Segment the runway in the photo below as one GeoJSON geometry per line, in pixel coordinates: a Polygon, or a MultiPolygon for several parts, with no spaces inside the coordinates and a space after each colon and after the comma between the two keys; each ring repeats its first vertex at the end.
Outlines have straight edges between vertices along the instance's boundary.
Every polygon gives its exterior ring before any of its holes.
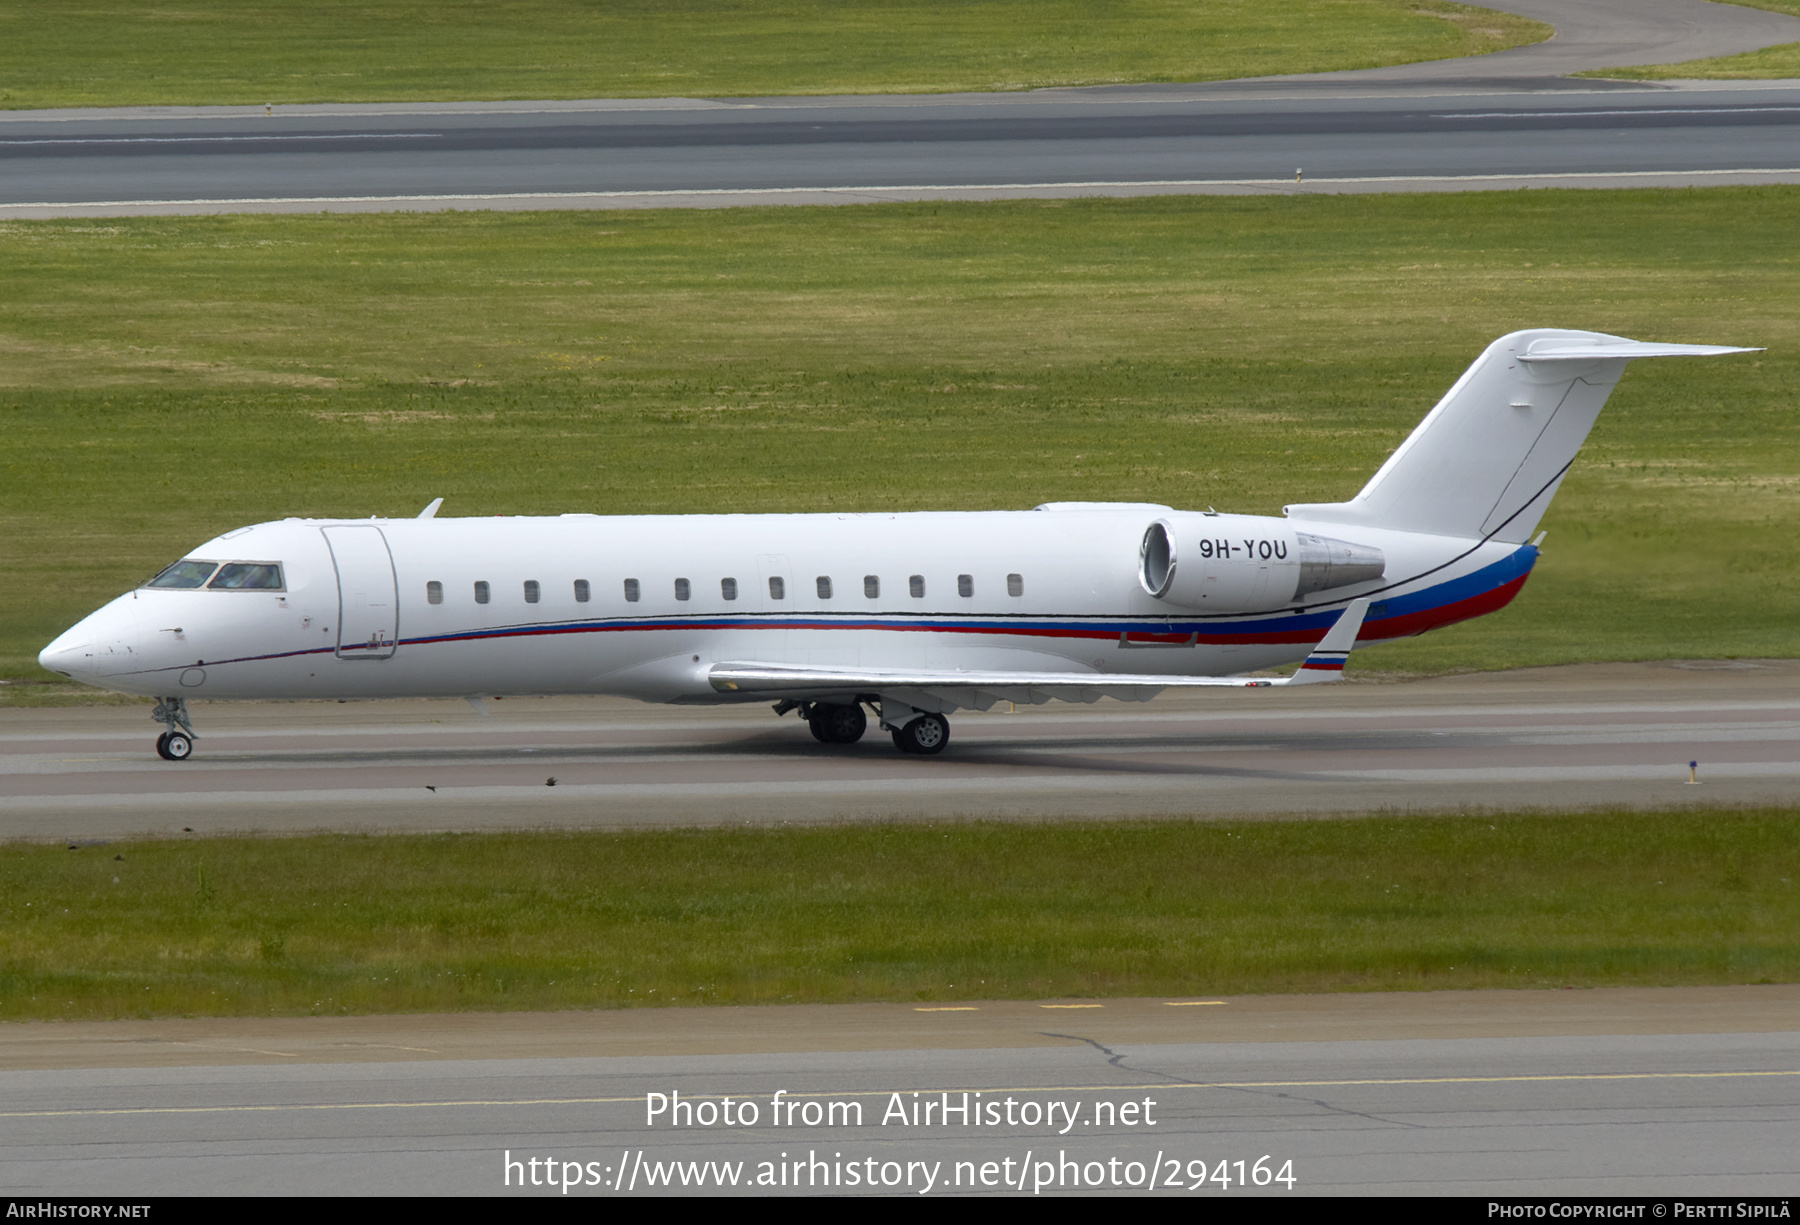
{"type": "Polygon", "coordinates": [[[283,106],[0,112],[0,217],[336,210],[675,207],[1051,196],[1489,189],[1528,186],[1638,186],[1800,181],[1800,82],[1627,83],[1566,78],[1567,71],[1728,53],[1800,38],[1800,19],[1696,0],[1575,0],[1557,5],[1515,1],[1498,6],[1554,22],[1560,32],[1551,42],[1483,57],[1359,72],[1189,85],[1154,85],[1008,94],[283,106]]]}
{"type": "Polygon", "coordinates": [[[1789,1194],[1800,1166],[1791,1135],[1800,1117],[1800,988],[1773,986],[1705,988],[893,1005],[460,1016],[5,1025],[0,1038],[0,1179],[12,1195],[361,1194],[497,1195],[1170,1193],[1188,1195],[1764,1196],[1789,1194]]]}
{"type": "Polygon", "coordinates": [[[1249,690],[1165,697],[1149,704],[1056,705],[953,716],[951,748],[934,759],[903,756],[876,730],[855,746],[820,746],[793,716],[778,721],[766,707],[677,709],[609,699],[489,700],[485,719],[461,702],[196,704],[199,750],[184,764],[157,760],[147,713],[123,707],[0,711],[0,829],[6,837],[44,840],[199,835],[236,831],[618,828],[889,820],[1328,815],[1504,808],[1669,807],[1795,802],[1800,792],[1800,660],[1591,665],[1389,683],[1357,682],[1305,690],[1249,690]],[[1698,761],[1698,785],[1689,785],[1689,761],[1698,761]]]}

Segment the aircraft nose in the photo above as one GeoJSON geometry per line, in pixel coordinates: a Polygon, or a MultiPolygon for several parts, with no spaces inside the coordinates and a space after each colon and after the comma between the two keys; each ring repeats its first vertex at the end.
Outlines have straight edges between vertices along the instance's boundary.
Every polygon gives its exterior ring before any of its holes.
{"type": "Polygon", "coordinates": [[[38,666],[57,675],[73,678],[88,645],[84,640],[77,640],[75,631],[69,631],[38,652],[38,666]]]}
{"type": "Polygon", "coordinates": [[[83,675],[91,671],[92,657],[92,645],[83,623],[62,634],[42,650],[37,657],[40,667],[71,679],[83,679],[83,675]]]}
{"type": "Polygon", "coordinates": [[[128,612],[123,615],[112,605],[89,616],[48,644],[38,655],[39,666],[73,680],[95,683],[101,677],[110,673],[128,670],[136,664],[136,625],[128,612]]]}

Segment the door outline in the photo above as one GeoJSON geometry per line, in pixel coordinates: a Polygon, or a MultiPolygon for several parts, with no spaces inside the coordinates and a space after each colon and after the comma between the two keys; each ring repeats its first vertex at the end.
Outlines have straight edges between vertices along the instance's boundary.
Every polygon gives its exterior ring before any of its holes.
{"type": "Polygon", "coordinates": [[[381,660],[391,658],[397,650],[399,616],[397,578],[391,550],[381,529],[374,525],[343,525],[320,528],[330,551],[338,587],[338,633],[336,656],[346,660],[381,660]],[[388,614],[378,613],[379,604],[369,598],[387,596],[388,614]],[[363,598],[361,605],[353,602],[352,593],[363,598]],[[372,542],[367,536],[351,534],[374,533],[372,542]]]}

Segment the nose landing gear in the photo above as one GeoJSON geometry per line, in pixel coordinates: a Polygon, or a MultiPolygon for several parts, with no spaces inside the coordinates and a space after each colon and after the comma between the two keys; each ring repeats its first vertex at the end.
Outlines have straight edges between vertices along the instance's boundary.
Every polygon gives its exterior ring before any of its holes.
{"type": "Polygon", "coordinates": [[[156,751],[162,759],[170,761],[185,761],[191,756],[197,736],[191,725],[185,697],[160,698],[152,713],[152,719],[169,727],[156,739],[156,751]]]}

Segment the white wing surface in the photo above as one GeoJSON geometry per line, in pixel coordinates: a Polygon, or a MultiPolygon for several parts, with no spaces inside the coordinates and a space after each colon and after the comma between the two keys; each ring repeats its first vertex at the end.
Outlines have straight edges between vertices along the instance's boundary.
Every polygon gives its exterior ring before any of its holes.
{"type": "Polygon", "coordinates": [[[732,662],[716,664],[708,671],[712,688],[721,693],[815,700],[834,695],[846,699],[875,694],[925,710],[987,709],[999,702],[1041,704],[1054,700],[1092,703],[1103,697],[1145,702],[1166,689],[1259,688],[1338,681],[1366,614],[1369,600],[1353,600],[1292,678],[1270,678],[999,671],[839,668],[825,666],[732,662]]]}

